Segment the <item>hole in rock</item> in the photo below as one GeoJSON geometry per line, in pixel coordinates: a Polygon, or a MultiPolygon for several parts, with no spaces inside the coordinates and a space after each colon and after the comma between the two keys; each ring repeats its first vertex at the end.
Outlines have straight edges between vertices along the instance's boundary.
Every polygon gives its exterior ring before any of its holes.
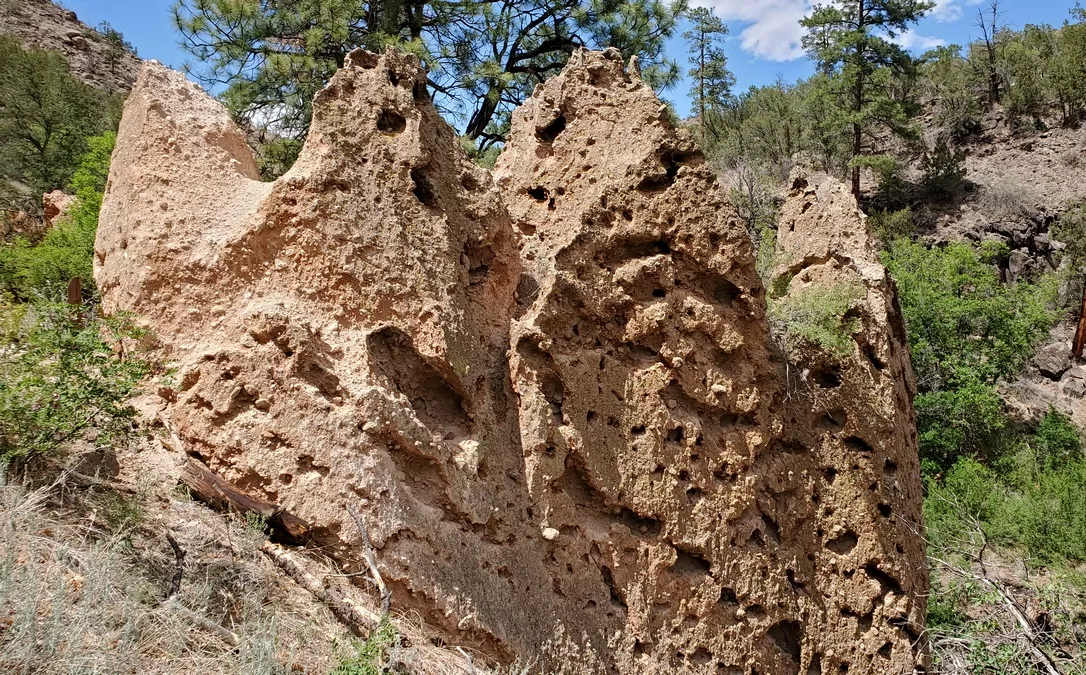
{"type": "Polygon", "coordinates": [[[413,100],[417,103],[425,102],[430,100],[427,87],[424,81],[419,81],[414,84],[412,91],[413,100]]]}
{"type": "Polygon", "coordinates": [[[889,518],[892,512],[892,507],[888,504],[882,503],[877,506],[878,511],[884,518],[889,518]]]}
{"type": "Polygon", "coordinates": [[[839,373],[836,368],[819,368],[811,372],[811,377],[820,388],[837,388],[841,383],[839,373]]]}
{"type": "Polygon", "coordinates": [[[884,596],[888,593],[892,592],[901,595],[902,589],[900,582],[894,577],[883,570],[875,563],[869,563],[862,568],[867,576],[878,582],[880,586],[881,592],[884,596]]]}
{"type": "Polygon", "coordinates": [[[710,277],[699,278],[697,285],[702,294],[719,304],[726,306],[730,306],[742,295],[742,291],[733,283],[725,279],[710,277]]]}
{"type": "Polygon", "coordinates": [[[844,441],[845,446],[854,452],[868,453],[873,452],[872,446],[862,439],[855,436],[849,436],[844,441]]]}
{"type": "Polygon", "coordinates": [[[826,548],[839,555],[846,555],[852,551],[858,544],[858,536],[850,530],[833,539],[826,544],[826,548]]]}
{"type": "Polygon", "coordinates": [[[421,204],[428,207],[437,208],[436,195],[427,173],[426,167],[418,167],[411,170],[410,175],[413,185],[412,191],[421,204]]]}
{"type": "Polygon", "coordinates": [[[418,353],[410,337],[394,327],[385,327],[367,336],[368,354],[372,371],[385,381],[387,387],[404,395],[410,402],[420,420],[431,429],[442,428],[465,432],[470,430],[470,417],[466,409],[464,397],[441,373],[418,353]]]}
{"type": "Polygon", "coordinates": [[[528,195],[538,202],[542,202],[547,201],[550,192],[545,188],[541,186],[536,186],[527,190],[528,195]]]}
{"type": "Polygon", "coordinates": [[[701,577],[706,577],[710,574],[711,564],[708,560],[696,553],[680,549],[677,549],[677,557],[676,562],[672,565],[671,570],[674,574],[687,577],[692,577],[700,581],[701,577]]]}
{"type": "Polygon", "coordinates": [[[847,422],[847,415],[843,409],[836,409],[826,413],[819,419],[819,426],[832,432],[841,431],[847,422]]]}
{"type": "Polygon", "coordinates": [[[564,385],[560,379],[552,373],[549,373],[544,376],[542,383],[542,392],[550,407],[554,421],[558,424],[563,424],[563,408],[565,393],[564,385]]]}
{"type": "Polygon", "coordinates": [[[379,114],[377,121],[377,127],[379,131],[388,134],[398,134],[403,132],[406,128],[406,119],[401,115],[393,111],[385,110],[379,114]]]}
{"type": "Polygon", "coordinates": [[[802,630],[800,624],[794,621],[780,621],[772,626],[767,634],[780,650],[798,665],[801,657],[802,630]]]}
{"type": "Polygon", "coordinates": [[[719,604],[727,606],[738,606],[738,599],[734,590],[725,586],[721,591],[718,600],[719,604]]]}
{"type": "Polygon", "coordinates": [[[536,138],[543,143],[553,143],[562,132],[566,129],[567,121],[564,114],[560,115],[541,129],[536,129],[536,138]]]}
{"type": "Polygon", "coordinates": [[[618,592],[616,586],[611,570],[605,566],[600,568],[604,582],[608,589],[610,597],[611,603],[616,606],[625,609],[627,605],[618,592]]]}

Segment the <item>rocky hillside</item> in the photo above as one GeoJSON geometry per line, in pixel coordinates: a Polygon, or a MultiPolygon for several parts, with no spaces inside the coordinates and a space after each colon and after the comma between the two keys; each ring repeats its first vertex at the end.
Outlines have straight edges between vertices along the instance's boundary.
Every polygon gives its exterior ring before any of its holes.
{"type": "Polygon", "coordinates": [[[178,366],[177,382],[161,386],[157,413],[188,452],[247,496],[278,505],[282,538],[320,548],[348,571],[364,570],[369,540],[395,610],[417,613],[451,643],[467,645],[494,661],[534,660],[553,670],[562,652],[541,645],[546,636],[573,637],[590,672],[910,672],[929,663],[923,635],[927,592],[911,369],[894,291],[870,241],[865,220],[841,185],[796,175],[785,213],[773,287],[780,303],[772,334],[748,236],[695,145],[672,127],[659,100],[616,52],[577,52],[564,72],[540,88],[514,116],[513,133],[493,176],[470,161],[425,94],[425,75],[411,56],[358,52],[316,99],[313,129],[296,166],[276,183],[260,183],[251,153],[224,109],[179,74],[148,63],[126,106],[96,244],[95,271],[106,311],[129,310],[156,334],[163,356],[178,366]],[[812,320],[809,309],[827,300],[837,308],[812,320]]]}
{"type": "Polygon", "coordinates": [[[65,9],[49,0],[0,1],[0,35],[11,35],[27,46],[58,51],[66,57],[73,75],[90,85],[116,92],[127,92],[132,86],[140,70],[140,60],[128,50],[109,43],[103,35],[80,21],[75,12],[65,9]]]}

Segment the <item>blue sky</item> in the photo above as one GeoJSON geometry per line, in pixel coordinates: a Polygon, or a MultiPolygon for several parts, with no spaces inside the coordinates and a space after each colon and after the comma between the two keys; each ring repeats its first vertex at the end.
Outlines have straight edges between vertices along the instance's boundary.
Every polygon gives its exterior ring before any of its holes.
{"type": "MultiPolygon", "coordinates": [[[[809,9],[808,0],[692,0],[692,4],[710,7],[732,27],[727,47],[731,69],[736,73],[739,90],[755,85],[770,83],[779,76],[791,81],[806,76],[812,71],[798,44],[802,32],[797,22],[809,9]]],[[[83,21],[93,26],[107,20],[134,44],[143,58],[153,58],[178,68],[189,58],[177,44],[178,38],[171,24],[171,0],[62,0],[65,6],[77,12],[83,21]]],[[[976,12],[985,0],[937,0],[937,7],[904,38],[904,44],[918,52],[939,44],[964,43],[977,34],[975,23],[976,12]]],[[[1027,23],[1061,24],[1068,16],[1075,0],[1002,0],[1001,16],[1009,26],[1020,27],[1027,23]]],[[[690,112],[687,100],[688,83],[684,82],[664,94],[684,117],[690,112]]],[[[668,46],[668,53],[687,69],[685,47],[680,37],[685,25],[668,46]]]]}

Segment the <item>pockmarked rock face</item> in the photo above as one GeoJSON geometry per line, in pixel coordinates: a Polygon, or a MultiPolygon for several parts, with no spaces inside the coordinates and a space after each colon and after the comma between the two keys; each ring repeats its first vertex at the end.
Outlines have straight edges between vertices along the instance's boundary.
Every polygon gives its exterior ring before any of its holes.
{"type": "Polygon", "coordinates": [[[244,491],[282,505],[315,526],[311,536],[348,570],[364,569],[352,509],[366,525],[396,610],[416,612],[455,644],[469,645],[494,660],[535,659],[546,668],[570,640],[594,667],[621,672],[796,673],[911,672],[928,664],[922,633],[926,588],[911,375],[892,285],[869,245],[865,221],[843,189],[831,182],[812,190],[800,178],[783,212],[776,291],[785,298],[837,283],[857,290],[847,316],[850,350],[833,354],[793,336],[774,340],[748,236],[695,144],[671,126],[662,104],[617,53],[580,51],[514,115],[512,135],[493,175],[470,162],[427,98],[424,74],[410,55],[355,53],[316,100],[313,128],[298,163],[276,183],[261,183],[244,140],[223,109],[180,75],[149,62],[126,106],[96,245],[96,275],[107,311],[131,310],[155,331],[164,355],[178,365],[175,388],[163,390],[163,414],[189,450],[244,491]]]}

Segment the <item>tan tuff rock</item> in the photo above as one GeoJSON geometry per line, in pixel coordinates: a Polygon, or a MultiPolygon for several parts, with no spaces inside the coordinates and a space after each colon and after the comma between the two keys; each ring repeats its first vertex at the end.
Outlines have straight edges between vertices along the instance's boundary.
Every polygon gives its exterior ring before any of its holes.
{"type": "Polygon", "coordinates": [[[771,334],[748,236],[693,141],[673,128],[660,101],[616,52],[576,52],[564,72],[539,88],[514,116],[512,134],[493,176],[470,162],[427,98],[425,75],[413,56],[357,52],[315,100],[313,127],[297,165],[275,183],[260,183],[251,154],[225,110],[179,74],[148,62],[126,106],[96,245],[96,276],[107,311],[132,310],[155,332],[165,356],[178,366],[178,391],[164,397],[165,416],[188,448],[240,489],[283,506],[315,526],[314,541],[350,569],[362,565],[360,537],[347,511],[356,508],[370,533],[396,611],[414,611],[453,643],[472,646],[496,661],[555,659],[554,635],[575,643],[597,667],[632,673],[905,673],[928,662],[922,634],[927,577],[920,535],[920,491],[909,365],[891,283],[869,247],[864,217],[832,181],[813,191],[800,180],[783,213],[779,285],[788,296],[812,285],[847,283],[857,289],[848,354],[836,355],[789,336],[780,347],[771,334]]]}

